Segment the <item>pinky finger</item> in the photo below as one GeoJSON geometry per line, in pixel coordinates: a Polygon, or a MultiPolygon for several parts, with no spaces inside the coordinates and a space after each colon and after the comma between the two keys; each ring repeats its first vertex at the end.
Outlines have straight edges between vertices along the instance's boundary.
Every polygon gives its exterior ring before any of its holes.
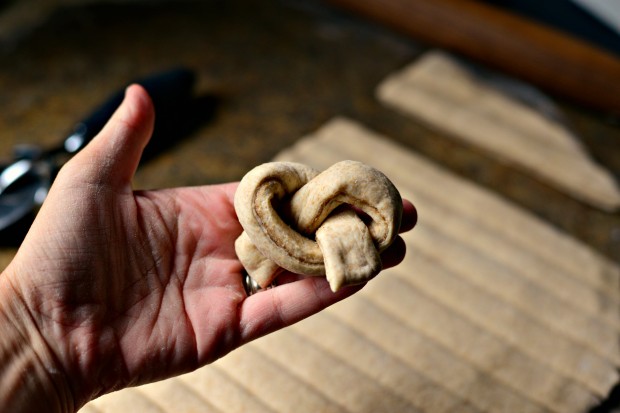
{"type": "Polygon", "coordinates": [[[353,294],[361,289],[363,285],[347,287],[343,287],[335,293],[331,291],[327,279],[320,277],[309,277],[293,282],[287,283],[251,296],[244,300],[241,306],[239,324],[241,345],[267,334],[291,325],[308,317],[353,294]]]}

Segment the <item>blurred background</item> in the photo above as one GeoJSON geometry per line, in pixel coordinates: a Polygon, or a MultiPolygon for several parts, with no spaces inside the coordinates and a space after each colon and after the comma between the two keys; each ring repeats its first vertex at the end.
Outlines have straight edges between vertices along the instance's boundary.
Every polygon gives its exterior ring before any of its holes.
{"type": "MultiPolygon", "coordinates": [[[[444,24],[418,38],[396,31],[325,1],[115,1],[7,0],[0,3],[0,156],[9,160],[16,145],[32,144],[50,147],[58,144],[70,133],[75,124],[128,82],[182,65],[196,73],[196,95],[213,97],[212,106],[204,107],[205,115],[186,133],[165,137],[171,146],[141,168],[135,180],[138,188],[204,184],[237,180],[251,167],[268,159],[336,114],[358,119],[465,176],[499,192],[616,259],[620,259],[620,219],[585,206],[478,151],[445,138],[416,122],[396,114],[378,103],[373,92],[382,79],[436,45],[451,46],[436,35],[449,30],[444,24]]],[[[554,100],[589,152],[598,161],[618,176],[620,170],[619,117],[554,93],[554,100]]],[[[618,35],[583,11],[567,6],[568,1],[544,2],[490,2],[505,7],[512,6],[529,19],[557,26],[612,53],[618,51],[618,35]]],[[[464,46],[458,51],[466,55],[474,47],[482,51],[487,47],[474,38],[472,47],[464,46]]],[[[458,2],[450,2],[445,14],[458,12],[458,2]]],[[[495,68],[513,64],[497,60],[495,68]]],[[[484,64],[493,65],[492,56],[484,64]]],[[[489,37],[489,44],[499,41],[489,37]]]]}
{"type": "MultiPolygon", "coordinates": [[[[158,136],[158,147],[141,166],[134,181],[137,189],[209,184],[239,180],[249,169],[270,159],[337,115],[356,120],[399,144],[492,191],[581,242],[615,263],[620,263],[620,213],[601,210],[578,200],[531,174],[476,147],[451,138],[438,128],[389,108],[376,98],[376,88],[388,75],[414,62],[429,50],[441,49],[486,69],[540,89],[584,148],[584,152],[616,180],[620,179],[620,70],[620,38],[614,18],[620,7],[617,2],[555,1],[443,1],[427,2],[413,0],[365,1],[273,0],[153,1],[139,0],[0,0],[0,157],[5,165],[11,162],[16,146],[33,145],[50,148],[62,142],[79,122],[115,92],[136,80],[180,66],[191,70],[195,77],[192,105],[158,136]]],[[[10,261],[32,216],[28,217],[17,227],[2,231],[0,258],[2,268],[10,261]]]]}

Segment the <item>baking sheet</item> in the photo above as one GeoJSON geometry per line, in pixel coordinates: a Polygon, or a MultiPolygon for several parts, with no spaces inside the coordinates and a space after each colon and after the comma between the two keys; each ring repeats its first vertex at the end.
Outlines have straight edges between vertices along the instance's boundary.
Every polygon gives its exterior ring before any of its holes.
{"type": "Polygon", "coordinates": [[[515,166],[557,189],[579,200],[603,210],[614,211],[620,207],[620,189],[612,174],[592,159],[565,120],[561,112],[550,99],[531,86],[499,74],[484,70],[443,51],[433,50],[386,78],[377,89],[378,98],[387,105],[424,122],[429,126],[442,132],[445,136],[460,140],[482,149],[500,160],[515,166]]]}
{"type": "Polygon", "coordinates": [[[342,159],[356,159],[381,169],[418,208],[419,224],[404,237],[409,251],[405,262],[373,279],[360,293],[292,327],[256,341],[195,372],[172,379],[103,396],[84,407],[83,412],[375,412],[585,412],[607,394],[618,380],[620,311],[619,267],[593,250],[504,199],[348,119],[337,118],[281,153],[276,159],[301,162],[322,169],[342,159]]]}

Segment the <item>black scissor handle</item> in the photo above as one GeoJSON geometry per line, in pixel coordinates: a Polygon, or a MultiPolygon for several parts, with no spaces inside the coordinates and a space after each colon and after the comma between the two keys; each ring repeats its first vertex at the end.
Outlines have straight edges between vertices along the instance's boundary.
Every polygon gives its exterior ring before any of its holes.
{"type": "MultiPolygon", "coordinates": [[[[153,102],[157,116],[157,122],[165,122],[168,118],[177,116],[177,108],[184,106],[187,101],[193,98],[193,89],[195,81],[195,75],[191,70],[184,68],[176,68],[129,83],[137,83],[143,86],[149,94],[153,102]]],[[[92,138],[98,134],[122,102],[124,95],[124,89],[115,93],[84,119],[75,126],[73,134],[65,141],[64,150],[70,153],[75,153],[84,147],[92,138]]]]}

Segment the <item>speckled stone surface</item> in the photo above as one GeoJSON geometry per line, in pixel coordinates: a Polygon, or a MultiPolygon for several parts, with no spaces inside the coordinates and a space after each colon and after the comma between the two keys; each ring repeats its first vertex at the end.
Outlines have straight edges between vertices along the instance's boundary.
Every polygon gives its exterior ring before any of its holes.
{"type": "MultiPolygon", "coordinates": [[[[0,157],[8,157],[14,144],[27,143],[51,146],[61,141],[72,125],[115,90],[134,79],[174,66],[185,65],[197,73],[196,94],[216,97],[215,113],[206,113],[200,126],[182,139],[170,135],[173,146],[141,167],[134,182],[137,189],[217,183],[240,179],[246,171],[277,153],[337,114],[350,117],[473,180],[492,189],[620,262],[620,214],[606,214],[588,207],[468,146],[456,143],[381,105],[374,96],[375,88],[385,76],[415,59],[428,47],[341,12],[318,1],[229,1],[82,2],[58,1],[36,16],[38,6],[46,2],[33,1],[22,26],[18,21],[0,31],[0,157]]],[[[620,176],[620,130],[619,121],[560,102],[568,121],[584,141],[594,158],[620,176]]],[[[0,266],[5,267],[15,252],[12,246],[0,251],[0,266]]],[[[0,9],[0,18],[11,11],[11,4],[0,9]]]]}

